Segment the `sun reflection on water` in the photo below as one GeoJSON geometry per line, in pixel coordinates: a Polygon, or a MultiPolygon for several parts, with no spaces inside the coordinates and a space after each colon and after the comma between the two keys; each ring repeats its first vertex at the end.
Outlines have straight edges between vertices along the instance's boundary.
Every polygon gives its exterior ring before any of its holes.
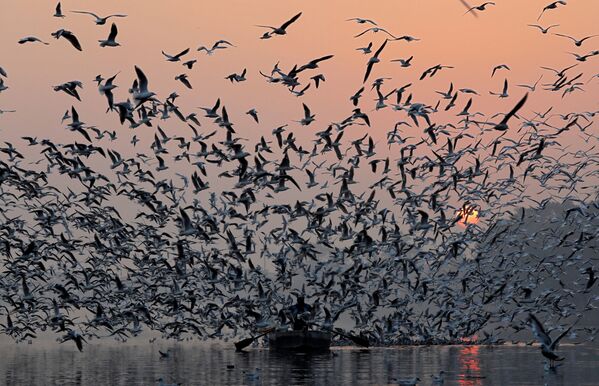
{"type": "Polygon", "coordinates": [[[473,346],[463,346],[458,352],[459,374],[458,384],[462,386],[473,386],[482,385],[483,383],[484,376],[481,375],[480,359],[479,352],[480,346],[473,346]]]}

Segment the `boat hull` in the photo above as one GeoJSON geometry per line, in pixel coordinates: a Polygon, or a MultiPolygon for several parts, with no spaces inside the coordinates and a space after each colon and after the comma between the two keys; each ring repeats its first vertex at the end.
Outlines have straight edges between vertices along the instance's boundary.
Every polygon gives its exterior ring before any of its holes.
{"type": "Polygon", "coordinates": [[[329,350],[331,341],[331,334],[323,331],[276,331],[268,335],[269,347],[272,350],[277,350],[301,352],[325,351],[329,350]]]}

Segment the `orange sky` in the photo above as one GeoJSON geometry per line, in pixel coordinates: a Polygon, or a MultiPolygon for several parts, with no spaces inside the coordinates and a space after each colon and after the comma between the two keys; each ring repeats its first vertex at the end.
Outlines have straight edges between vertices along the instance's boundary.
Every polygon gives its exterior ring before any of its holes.
{"type": "MultiPolygon", "coordinates": [[[[266,83],[257,70],[268,71],[279,60],[283,69],[332,52],[336,57],[321,67],[328,81],[316,92],[309,92],[303,99],[317,114],[317,123],[306,130],[311,134],[332,120],[340,120],[352,110],[347,98],[360,88],[367,57],[354,49],[373,41],[376,48],[383,40],[382,33],[353,38],[365,26],[343,21],[350,17],[372,18],[395,35],[407,34],[423,39],[418,42],[392,42],[382,54],[383,62],[376,66],[372,77],[392,76],[388,89],[412,81],[424,69],[439,63],[456,66],[416,85],[415,96],[433,104],[432,91],[446,89],[451,80],[458,86],[477,89],[483,96],[474,104],[481,109],[502,111],[514,104],[513,98],[499,100],[488,95],[488,90],[499,90],[505,75],[510,79],[512,96],[524,93],[512,85],[519,83],[533,83],[543,72],[548,81],[550,74],[539,69],[540,65],[560,68],[574,62],[567,51],[586,53],[599,47],[599,40],[589,40],[579,49],[567,40],[525,26],[535,21],[546,1],[500,1],[476,18],[463,14],[465,9],[459,1],[300,1],[197,1],[142,1],[62,2],[67,18],[52,18],[54,2],[31,0],[5,1],[0,18],[3,32],[0,36],[1,64],[9,73],[8,90],[0,95],[0,107],[19,111],[0,117],[0,126],[5,137],[61,130],[58,119],[70,104],[76,105],[86,123],[116,128],[114,117],[104,115],[104,101],[91,80],[98,74],[109,76],[119,71],[117,99],[123,99],[134,76],[133,64],[141,66],[150,78],[150,85],[162,98],[175,90],[182,95],[181,106],[189,110],[200,105],[209,105],[218,97],[223,98],[235,120],[248,125],[248,138],[254,133],[270,133],[273,126],[301,116],[301,102],[282,87],[266,83]],[[196,57],[200,60],[193,70],[187,71],[180,65],[166,62],[159,51],[176,52],[188,47],[194,49],[222,38],[232,41],[237,47],[209,56],[193,51],[187,58],[196,57]],[[107,36],[110,25],[96,26],[90,16],[67,12],[82,9],[102,14],[125,13],[130,17],[115,20],[119,28],[118,39],[123,46],[115,49],[98,47],[96,41],[107,36]],[[264,41],[257,38],[264,31],[253,24],[279,24],[299,11],[304,11],[300,20],[289,28],[289,35],[264,41]],[[84,81],[83,104],[66,95],[54,93],[50,86],[74,79],[84,81]],[[82,53],[76,51],[64,41],[56,41],[48,35],[61,27],[71,30],[79,37],[84,49],[82,53]],[[248,82],[230,85],[223,77],[248,67],[248,82]],[[18,38],[33,35],[52,42],[50,46],[16,44],[18,38]],[[264,124],[256,128],[244,113],[251,107],[258,109],[264,124]],[[415,55],[412,68],[403,69],[388,60],[415,55]],[[186,71],[195,89],[187,90],[172,78],[186,71]],[[509,64],[513,71],[500,73],[490,80],[491,67],[501,63],[509,64]]],[[[570,1],[568,6],[546,13],[540,21],[541,25],[560,24],[554,31],[579,36],[598,33],[594,17],[599,14],[599,1],[570,1]]],[[[528,107],[543,108],[559,101],[561,110],[598,109],[598,80],[584,87],[587,93],[573,94],[562,100],[556,93],[536,92],[528,107]]],[[[597,69],[597,60],[593,58],[578,67],[586,73],[584,81],[597,69]]],[[[373,117],[374,122],[389,126],[396,118],[386,112],[373,117]]]]}

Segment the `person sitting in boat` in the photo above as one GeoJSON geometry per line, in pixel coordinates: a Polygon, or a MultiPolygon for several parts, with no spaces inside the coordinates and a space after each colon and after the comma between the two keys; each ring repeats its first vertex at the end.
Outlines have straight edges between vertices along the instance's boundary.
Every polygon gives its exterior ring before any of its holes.
{"type": "Polygon", "coordinates": [[[293,330],[298,331],[307,330],[310,324],[310,320],[312,317],[313,307],[310,305],[305,303],[305,298],[301,295],[297,297],[297,303],[289,308],[289,312],[291,319],[293,323],[293,330]]]}

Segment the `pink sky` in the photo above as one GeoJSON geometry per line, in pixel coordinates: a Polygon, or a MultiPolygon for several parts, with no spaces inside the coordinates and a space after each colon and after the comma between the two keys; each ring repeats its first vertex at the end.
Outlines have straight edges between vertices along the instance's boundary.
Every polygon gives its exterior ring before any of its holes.
{"type": "MultiPolygon", "coordinates": [[[[10,74],[5,83],[11,88],[0,95],[0,108],[18,110],[0,117],[0,124],[5,140],[26,134],[62,136],[71,134],[62,130],[59,119],[67,108],[74,104],[86,123],[109,129],[120,129],[113,116],[104,115],[105,102],[92,81],[97,74],[109,77],[118,71],[116,99],[123,100],[134,76],[133,64],[142,67],[150,79],[150,86],[162,99],[175,90],[181,95],[180,106],[188,113],[198,106],[208,106],[221,96],[238,127],[246,126],[239,134],[249,138],[269,134],[274,126],[302,117],[301,101],[306,102],[317,115],[317,121],[309,128],[296,128],[296,136],[307,141],[330,122],[342,120],[352,109],[348,99],[360,86],[368,56],[354,50],[372,41],[376,50],[384,38],[381,33],[352,38],[366,26],[344,21],[351,17],[371,18],[395,35],[410,35],[422,39],[416,42],[391,42],[381,56],[383,61],[376,66],[371,78],[392,76],[383,89],[390,89],[413,81],[414,99],[435,105],[434,90],[445,91],[452,80],[457,88],[466,87],[478,90],[482,96],[475,99],[474,108],[490,113],[507,111],[524,92],[516,83],[533,83],[543,73],[545,82],[553,79],[552,74],[538,68],[543,65],[559,69],[575,62],[567,52],[586,53],[599,47],[599,40],[590,39],[579,49],[566,39],[551,35],[557,32],[579,37],[598,33],[595,18],[599,13],[599,1],[570,1],[567,6],[546,12],[539,25],[560,24],[546,35],[526,25],[535,23],[545,1],[499,1],[475,18],[464,14],[465,9],[459,1],[380,1],[375,3],[360,1],[282,1],[155,2],[139,1],[63,2],[64,19],[52,18],[54,2],[24,0],[5,2],[0,19],[3,29],[0,39],[3,54],[0,63],[10,74]],[[300,101],[284,88],[268,83],[258,74],[258,70],[269,71],[277,61],[285,69],[326,54],[334,54],[336,58],[320,66],[327,80],[319,90],[311,89],[300,101]],[[96,26],[91,16],[75,14],[69,10],[89,10],[99,14],[126,13],[128,18],[114,19],[119,28],[119,48],[99,48],[96,40],[107,38],[110,25],[96,26]],[[265,31],[254,24],[280,24],[300,10],[304,13],[284,37],[262,40],[257,38],[265,31]],[[54,93],[50,87],[71,80],[81,80],[85,85],[82,104],[62,93],[54,93]],[[178,64],[167,63],[159,51],[174,53],[188,47],[193,49],[186,59],[198,58],[197,66],[188,71],[178,64]],[[79,37],[85,51],[79,53],[62,40],[55,41],[49,34],[60,28],[71,30],[79,37]],[[209,56],[194,50],[201,45],[208,45],[223,37],[237,46],[209,56]],[[439,63],[456,67],[441,72],[435,78],[416,81],[422,70],[439,63]],[[504,77],[509,78],[511,99],[498,100],[487,92],[500,90],[504,77]],[[231,85],[223,78],[248,67],[248,82],[231,85]],[[17,40],[29,34],[51,42],[50,46],[35,44],[18,45],[17,40]],[[404,69],[389,60],[415,55],[412,68],[404,69]],[[253,106],[260,112],[262,124],[257,126],[243,113],[253,106]],[[174,77],[185,71],[195,90],[186,90],[174,77]],[[491,67],[503,63],[510,65],[511,72],[500,72],[491,80],[491,67]]],[[[562,100],[560,93],[535,92],[525,109],[525,116],[553,105],[559,112],[593,110],[599,107],[598,79],[584,86],[586,92],[573,93],[562,100]]],[[[384,111],[371,117],[374,123],[371,133],[382,136],[398,118],[397,113],[384,111]]],[[[597,58],[592,58],[571,71],[572,75],[583,71],[585,83],[597,70],[597,58]]],[[[376,96],[373,92],[362,99],[362,110],[367,111],[373,108],[365,101],[376,96]]],[[[458,101],[458,109],[468,100],[463,96],[458,101]]]]}

